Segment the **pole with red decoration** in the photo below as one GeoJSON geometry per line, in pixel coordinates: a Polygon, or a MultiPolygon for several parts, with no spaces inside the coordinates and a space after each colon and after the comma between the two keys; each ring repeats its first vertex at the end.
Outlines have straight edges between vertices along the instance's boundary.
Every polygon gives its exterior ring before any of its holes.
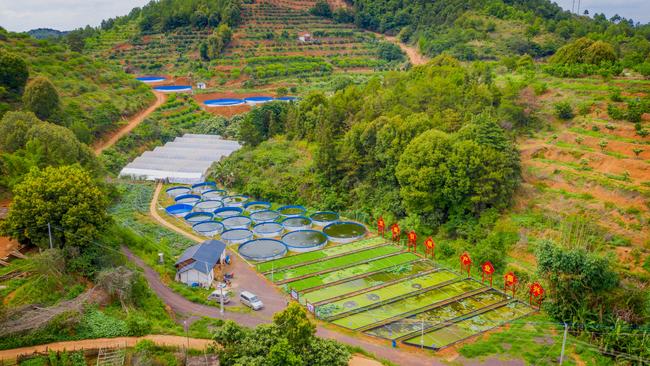
{"type": "Polygon", "coordinates": [[[482,271],[482,282],[484,282],[489,279],[490,287],[492,287],[493,274],[495,271],[494,267],[491,263],[490,261],[485,261],[487,262],[483,263],[481,267],[482,271]]]}
{"type": "Polygon", "coordinates": [[[378,220],[377,224],[378,228],[378,234],[382,237],[384,236],[385,230],[385,223],[383,218],[381,216],[378,220]]]}
{"type": "Polygon", "coordinates": [[[510,272],[504,275],[504,292],[507,292],[510,288],[512,291],[512,296],[515,297],[516,286],[518,282],[518,278],[516,276],[513,272],[510,272]]]}
{"type": "Polygon", "coordinates": [[[466,270],[469,278],[470,276],[471,278],[471,265],[472,261],[468,253],[464,252],[460,257],[461,271],[462,272],[466,270]]]}
{"type": "Polygon", "coordinates": [[[412,248],[413,252],[416,252],[417,250],[417,233],[416,235],[415,231],[411,230],[408,235],[408,248],[409,252],[412,248]]]}
{"type": "Polygon", "coordinates": [[[541,307],[541,303],[543,299],[544,293],[545,292],[542,286],[537,282],[535,282],[530,286],[529,293],[529,302],[532,307],[533,303],[538,307],[538,311],[541,307]]]}
{"type": "Polygon", "coordinates": [[[433,237],[429,237],[424,241],[426,253],[425,251],[426,256],[427,255],[430,254],[432,259],[434,259],[434,254],[435,244],[432,238],[433,237]]]}

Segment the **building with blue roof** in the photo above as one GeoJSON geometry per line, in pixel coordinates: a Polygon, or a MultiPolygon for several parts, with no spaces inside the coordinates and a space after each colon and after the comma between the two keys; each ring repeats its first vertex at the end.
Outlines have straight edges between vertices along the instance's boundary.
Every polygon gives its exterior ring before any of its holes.
{"type": "Polygon", "coordinates": [[[226,245],[222,242],[217,240],[207,240],[202,243],[193,246],[185,250],[175,264],[177,271],[175,279],[190,286],[198,286],[210,288],[214,279],[214,268],[224,258],[226,245]]]}

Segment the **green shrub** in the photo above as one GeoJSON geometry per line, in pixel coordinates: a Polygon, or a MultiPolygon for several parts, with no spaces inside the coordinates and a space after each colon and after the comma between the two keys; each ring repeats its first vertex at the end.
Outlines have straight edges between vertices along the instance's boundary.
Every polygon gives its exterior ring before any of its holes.
{"type": "Polygon", "coordinates": [[[559,102],[554,105],[555,111],[556,116],[561,119],[565,120],[569,120],[573,118],[574,116],[573,108],[569,102],[563,101],[565,102],[559,102]]]}

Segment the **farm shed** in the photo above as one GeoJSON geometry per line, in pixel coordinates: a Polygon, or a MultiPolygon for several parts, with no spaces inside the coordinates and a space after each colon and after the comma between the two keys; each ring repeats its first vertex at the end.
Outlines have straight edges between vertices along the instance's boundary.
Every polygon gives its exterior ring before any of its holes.
{"type": "Polygon", "coordinates": [[[190,286],[210,287],[214,279],[214,268],[220,261],[224,255],[226,246],[223,242],[216,240],[207,240],[200,244],[195,245],[185,250],[175,264],[177,271],[175,280],[190,286]]]}

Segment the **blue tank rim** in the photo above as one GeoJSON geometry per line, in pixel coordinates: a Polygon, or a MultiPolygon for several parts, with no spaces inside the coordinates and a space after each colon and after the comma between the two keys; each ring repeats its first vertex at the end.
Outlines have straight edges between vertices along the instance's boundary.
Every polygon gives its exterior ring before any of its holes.
{"type": "Polygon", "coordinates": [[[365,225],[362,224],[357,222],[351,221],[337,221],[332,223],[331,223],[322,228],[322,232],[329,237],[331,237],[324,231],[326,230],[330,227],[334,225],[345,224],[352,224],[363,228],[364,230],[364,235],[366,234],[368,230],[365,225]]]}
{"type": "MultiPolygon", "coordinates": [[[[215,224],[221,227],[222,232],[224,228],[225,228],[223,224],[220,222],[212,220],[204,220],[206,221],[201,221],[193,224],[192,227],[195,231],[199,232],[203,232],[201,231],[196,229],[196,228],[198,225],[210,223],[211,224],[215,224]]],[[[206,230],[209,231],[216,231],[214,230],[206,230]]]]}
{"type": "Polygon", "coordinates": [[[213,213],[215,216],[219,213],[229,211],[235,211],[239,214],[234,216],[241,216],[240,214],[243,213],[243,209],[239,207],[222,207],[217,209],[216,208],[213,212],[213,213]]]}
{"type": "Polygon", "coordinates": [[[257,239],[252,239],[238,245],[237,250],[240,255],[246,259],[252,260],[261,261],[269,259],[273,259],[279,255],[283,256],[287,254],[288,250],[288,246],[280,240],[269,238],[259,238],[257,239]],[[259,241],[271,241],[279,243],[283,246],[283,252],[273,256],[268,257],[264,257],[257,259],[253,257],[248,256],[242,253],[241,252],[242,248],[246,246],[259,241]]]}
{"type": "Polygon", "coordinates": [[[198,202],[199,201],[201,200],[201,196],[200,195],[190,194],[186,194],[177,196],[174,198],[175,202],[178,202],[180,200],[190,198],[196,198],[198,202]]]}
{"type": "Polygon", "coordinates": [[[338,213],[334,211],[317,211],[308,216],[311,218],[313,222],[329,222],[331,223],[339,221],[340,217],[339,213],[338,213]],[[336,215],[336,219],[335,220],[325,221],[317,220],[313,218],[314,215],[318,215],[316,214],[332,214],[336,215]]]}
{"type": "MultiPolygon", "coordinates": [[[[313,222],[309,217],[305,216],[288,216],[290,217],[286,217],[282,220],[280,222],[284,227],[287,220],[296,219],[305,219],[310,222],[309,223],[301,226],[311,225],[313,222]]],[[[299,227],[297,226],[290,226],[293,227],[299,227]]]]}
{"type": "Polygon", "coordinates": [[[224,230],[221,234],[221,238],[224,240],[230,240],[228,239],[224,239],[223,236],[228,233],[231,232],[240,231],[244,231],[248,232],[247,238],[241,239],[234,239],[237,240],[243,240],[254,236],[253,232],[251,230],[244,228],[232,228],[234,229],[230,229],[224,230]]]}
{"type": "Polygon", "coordinates": [[[301,205],[287,205],[277,208],[276,210],[279,214],[286,217],[290,217],[303,216],[305,215],[307,211],[305,207],[301,205]],[[286,215],[281,212],[284,209],[288,209],[290,208],[297,208],[301,210],[303,212],[300,214],[296,214],[286,215]]]}
{"type": "Polygon", "coordinates": [[[182,203],[178,203],[166,207],[165,210],[168,214],[170,214],[174,215],[169,211],[175,209],[173,208],[186,209],[188,213],[192,211],[193,206],[188,204],[182,203]]]}
{"type": "Polygon", "coordinates": [[[285,244],[287,247],[292,248],[312,248],[321,246],[327,243],[328,239],[328,236],[323,232],[318,230],[310,229],[299,229],[301,230],[297,230],[286,233],[281,237],[281,239],[285,244]],[[287,244],[284,240],[285,237],[292,234],[298,233],[301,232],[315,232],[323,236],[324,240],[318,244],[306,247],[298,246],[294,246],[287,244]]]}

